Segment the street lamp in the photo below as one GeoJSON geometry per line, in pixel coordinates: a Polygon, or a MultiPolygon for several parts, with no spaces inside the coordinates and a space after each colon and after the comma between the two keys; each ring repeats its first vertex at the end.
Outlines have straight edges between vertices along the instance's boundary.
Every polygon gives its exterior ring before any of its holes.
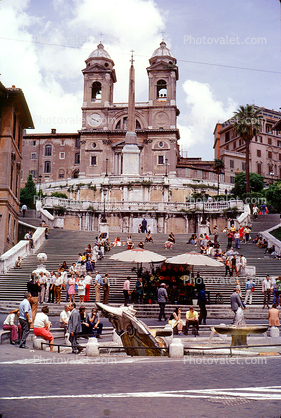
{"type": "Polygon", "coordinates": [[[83,212],[80,212],[80,209],[78,213],[77,214],[77,215],[79,219],[79,230],[82,230],[82,222],[83,212]]]}
{"type": "Polygon", "coordinates": [[[167,178],[168,174],[168,160],[166,157],[165,162],[165,175],[167,178]]]}
{"type": "Polygon", "coordinates": [[[205,190],[201,190],[201,192],[203,207],[202,222],[202,224],[206,224],[204,209],[204,204],[205,190]]]}
{"type": "Polygon", "coordinates": [[[273,184],[273,178],[275,174],[272,170],[270,173],[271,179],[271,184],[273,184]]]}
{"type": "Polygon", "coordinates": [[[108,158],[106,158],[106,173],[105,175],[107,178],[108,174],[108,158]]]}
{"type": "Polygon", "coordinates": [[[42,177],[41,173],[38,177],[39,181],[39,189],[38,193],[39,197],[39,200],[41,200],[41,183],[42,177]]]}
{"type": "Polygon", "coordinates": [[[108,191],[107,188],[103,188],[104,205],[104,208],[103,213],[101,218],[101,222],[104,223],[108,222],[106,221],[105,212],[105,206],[107,191],[108,191]]]}

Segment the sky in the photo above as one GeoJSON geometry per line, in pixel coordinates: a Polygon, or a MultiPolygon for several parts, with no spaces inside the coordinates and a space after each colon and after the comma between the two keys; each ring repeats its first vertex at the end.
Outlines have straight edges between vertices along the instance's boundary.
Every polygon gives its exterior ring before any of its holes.
{"type": "Polygon", "coordinates": [[[14,85],[23,90],[33,118],[35,129],[28,132],[49,133],[53,127],[59,132],[75,132],[81,128],[81,110],[83,90],[83,76],[81,71],[85,66],[85,61],[101,40],[115,63],[117,82],[114,87],[114,102],[128,102],[128,80],[131,50],[134,50],[136,77],[136,101],[148,101],[148,80],[146,69],[150,57],[163,38],[176,59],[179,70],[179,80],[177,86],[177,105],[180,111],[178,122],[181,138],[179,142],[182,155],[210,160],[214,159],[213,144],[213,132],[216,124],[230,118],[240,105],[251,104],[277,110],[281,107],[280,91],[281,67],[281,8],[279,0],[185,0],[108,0],[104,2],[97,0],[0,0],[0,81],[7,87],[14,85]]]}

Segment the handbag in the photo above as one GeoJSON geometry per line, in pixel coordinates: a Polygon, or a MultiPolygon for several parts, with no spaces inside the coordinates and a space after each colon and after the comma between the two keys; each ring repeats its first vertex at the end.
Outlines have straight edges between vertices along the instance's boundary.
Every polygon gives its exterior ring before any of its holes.
{"type": "Polygon", "coordinates": [[[78,285],[78,289],[79,291],[84,290],[85,286],[84,283],[79,283],[78,285]]]}
{"type": "Polygon", "coordinates": [[[255,291],[255,287],[252,286],[251,288],[251,292],[254,292],[255,291]]]}
{"type": "Polygon", "coordinates": [[[75,291],[78,291],[78,284],[75,284],[75,291]]]}

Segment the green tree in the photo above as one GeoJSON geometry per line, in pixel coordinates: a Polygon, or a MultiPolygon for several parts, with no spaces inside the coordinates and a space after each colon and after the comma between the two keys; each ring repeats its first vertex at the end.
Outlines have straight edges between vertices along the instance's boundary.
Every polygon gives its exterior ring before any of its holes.
{"type": "Polygon", "coordinates": [[[221,174],[225,167],[224,161],[218,158],[214,160],[213,168],[216,173],[217,173],[218,177],[218,195],[220,194],[219,191],[219,175],[221,174]]]}
{"type": "Polygon", "coordinates": [[[270,185],[268,189],[266,190],[265,191],[265,196],[269,204],[272,205],[275,210],[279,213],[281,213],[281,181],[278,181],[271,185],[270,185]]]}
{"type": "MultiPolygon", "coordinates": [[[[244,172],[239,172],[235,177],[235,184],[233,189],[232,190],[232,194],[242,199],[245,198],[246,194],[246,176],[244,172]]],[[[258,193],[262,191],[264,186],[264,177],[258,174],[254,173],[250,173],[250,188],[251,192],[256,193],[258,193]]]]}
{"type": "Polygon", "coordinates": [[[24,188],[21,188],[20,193],[20,199],[21,205],[26,204],[29,208],[33,208],[35,207],[35,203],[34,196],[36,196],[37,195],[35,183],[33,181],[32,176],[33,175],[29,174],[27,181],[24,188]]]}
{"type": "Polygon", "coordinates": [[[54,197],[67,199],[69,198],[65,193],[59,192],[53,192],[51,195],[51,197],[54,197]]]}
{"type": "Polygon", "coordinates": [[[246,193],[250,193],[250,172],[249,161],[250,147],[250,143],[253,137],[258,134],[261,128],[261,120],[260,109],[252,105],[247,104],[245,107],[241,106],[234,114],[235,116],[233,125],[235,134],[240,137],[245,141],[246,149],[246,193]]]}

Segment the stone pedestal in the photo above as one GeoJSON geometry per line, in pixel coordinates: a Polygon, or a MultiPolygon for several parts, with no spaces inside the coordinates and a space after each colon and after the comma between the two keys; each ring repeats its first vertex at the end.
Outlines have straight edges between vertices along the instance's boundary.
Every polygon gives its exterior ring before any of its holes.
{"type": "Polygon", "coordinates": [[[99,220],[99,234],[104,233],[108,234],[107,235],[107,239],[109,236],[109,226],[107,222],[100,222],[99,220]]]}
{"type": "Polygon", "coordinates": [[[279,329],[277,327],[273,326],[270,328],[270,337],[277,338],[279,337],[279,329]]]}
{"type": "Polygon", "coordinates": [[[122,151],[123,157],[123,175],[139,175],[140,155],[140,150],[138,146],[134,144],[125,144],[125,145],[122,151]]]}
{"type": "Polygon", "coordinates": [[[182,358],[184,355],[184,347],[180,339],[176,338],[178,339],[173,339],[173,342],[170,344],[169,349],[169,357],[174,358],[182,358]]]}
{"type": "Polygon", "coordinates": [[[49,346],[45,345],[41,346],[41,343],[46,343],[48,342],[44,339],[39,337],[34,336],[33,341],[33,348],[36,350],[42,350],[42,346],[43,348],[43,350],[46,351],[46,348],[49,346]]]}
{"type": "Polygon", "coordinates": [[[65,333],[65,345],[70,346],[71,348],[72,345],[69,339],[70,334],[68,333],[69,332],[65,333]]]}
{"type": "Polygon", "coordinates": [[[198,239],[201,233],[203,236],[203,238],[205,234],[209,235],[209,229],[207,225],[205,224],[199,224],[198,227],[198,239]]]}
{"type": "Polygon", "coordinates": [[[94,357],[99,356],[99,345],[97,339],[93,337],[92,337],[88,339],[88,343],[86,345],[86,355],[88,356],[92,356],[94,357]]]}

